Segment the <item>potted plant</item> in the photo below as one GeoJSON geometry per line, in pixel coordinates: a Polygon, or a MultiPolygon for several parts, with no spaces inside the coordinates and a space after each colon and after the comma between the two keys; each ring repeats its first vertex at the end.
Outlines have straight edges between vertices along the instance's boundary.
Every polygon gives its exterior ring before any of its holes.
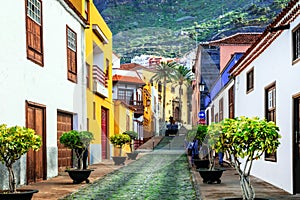
{"type": "Polygon", "coordinates": [[[84,154],[85,153],[86,153],[91,141],[95,138],[94,137],[92,133],[87,131],[83,131],[71,130],[72,131],[65,132],[61,135],[60,139],[60,143],[64,145],[66,147],[72,149],[76,156],[77,160],[77,165],[76,169],[70,169],[66,170],[73,181],[73,183],[80,183],[84,181],[86,181],[86,183],[90,183],[89,182],[88,178],[93,170],[89,169],[84,169],[83,167],[84,163],[82,163],[87,161],[83,160],[84,154]]]}
{"type": "MultiPolygon", "coordinates": [[[[199,141],[198,142],[198,146],[196,146],[199,150],[199,154],[196,154],[194,159],[193,160],[194,164],[196,167],[196,169],[203,168],[207,168],[209,167],[208,152],[207,143],[206,145],[205,141],[207,134],[207,125],[203,125],[199,124],[196,128],[196,133],[195,140],[199,141]]],[[[193,156],[193,153],[192,154],[193,156]]]]}
{"type": "Polygon", "coordinates": [[[251,200],[255,199],[255,193],[253,188],[250,182],[250,172],[253,165],[253,161],[258,160],[265,153],[272,153],[276,151],[280,143],[279,140],[282,137],[279,133],[279,129],[274,122],[263,119],[256,117],[249,118],[244,116],[233,119],[225,119],[222,124],[222,128],[219,134],[212,135],[215,141],[213,145],[215,149],[225,152],[226,150],[232,158],[231,164],[236,170],[239,175],[242,192],[243,199],[251,200]],[[240,160],[243,159],[243,165],[240,160]]]}
{"type": "Polygon", "coordinates": [[[111,143],[112,143],[115,148],[119,148],[120,152],[119,151],[119,156],[112,156],[113,162],[114,160],[115,165],[119,165],[123,164],[124,166],[126,158],[125,156],[122,156],[122,149],[125,144],[130,142],[131,140],[130,136],[129,136],[126,134],[114,134],[116,135],[112,135],[109,139],[111,143]]]}
{"type": "Polygon", "coordinates": [[[20,199],[31,199],[34,192],[35,194],[39,190],[20,190],[16,189],[16,181],[15,174],[13,170],[13,164],[18,160],[31,149],[37,151],[41,147],[42,143],[41,137],[35,134],[35,131],[29,128],[18,126],[8,127],[5,123],[0,126],[0,160],[6,167],[8,171],[9,177],[9,190],[4,190],[0,191],[0,199],[13,199],[11,198],[20,199]]]}
{"type": "Polygon", "coordinates": [[[136,160],[136,158],[138,154],[138,152],[136,151],[134,151],[134,140],[138,138],[138,133],[134,131],[126,131],[122,133],[125,134],[129,136],[131,140],[130,143],[130,151],[132,152],[127,153],[128,159],[135,160],[136,160]]]}
{"type": "Polygon", "coordinates": [[[213,144],[215,144],[215,138],[214,136],[219,134],[221,130],[221,123],[211,123],[207,128],[207,135],[204,142],[207,148],[208,157],[209,163],[209,168],[207,169],[198,169],[199,172],[202,178],[204,183],[215,183],[213,182],[221,183],[221,179],[220,179],[225,169],[221,168],[216,168],[215,165],[215,151],[218,151],[213,144]]]}

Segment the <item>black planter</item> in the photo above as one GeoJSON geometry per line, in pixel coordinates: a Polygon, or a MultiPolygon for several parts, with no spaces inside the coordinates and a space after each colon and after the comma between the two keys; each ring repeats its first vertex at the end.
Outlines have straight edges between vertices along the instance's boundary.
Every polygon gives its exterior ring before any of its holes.
{"type": "Polygon", "coordinates": [[[79,184],[80,183],[84,181],[87,183],[89,183],[89,179],[88,178],[93,170],[91,169],[74,169],[70,170],[66,170],[66,173],[67,171],[70,177],[73,181],[73,183],[79,184]]]}
{"type": "Polygon", "coordinates": [[[132,153],[127,153],[128,159],[135,160],[136,160],[136,158],[138,154],[137,152],[130,152],[132,153]]]}
{"type": "MultiPolygon", "coordinates": [[[[241,197],[237,198],[222,198],[218,200],[243,200],[243,198],[241,197]]],[[[254,198],[254,200],[274,200],[271,198],[254,198]]]]}
{"type": "Polygon", "coordinates": [[[201,169],[198,169],[199,172],[201,177],[203,178],[203,183],[207,183],[210,184],[215,182],[219,184],[220,182],[221,184],[221,179],[220,179],[223,173],[224,170],[225,172],[225,169],[216,169],[216,168],[212,170],[200,168],[201,169]]]}
{"type": "Polygon", "coordinates": [[[209,160],[207,159],[195,159],[193,160],[195,167],[196,165],[196,169],[205,168],[209,168],[209,160]]]}
{"type": "Polygon", "coordinates": [[[21,189],[17,189],[17,193],[8,193],[7,194],[8,190],[0,190],[0,200],[31,200],[33,195],[33,194],[38,192],[38,190],[21,189]]]}
{"type": "Polygon", "coordinates": [[[113,156],[112,158],[114,162],[115,165],[125,165],[125,163],[126,157],[124,156],[113,156]]]}

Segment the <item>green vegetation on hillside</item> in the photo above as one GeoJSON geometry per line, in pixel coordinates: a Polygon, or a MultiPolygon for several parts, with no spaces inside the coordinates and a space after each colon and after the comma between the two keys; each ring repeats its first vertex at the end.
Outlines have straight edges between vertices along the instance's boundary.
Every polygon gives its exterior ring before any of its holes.
{"type": "Polygon", "coordinates": [[[111,1],[107,1],[107,8],[101,13],[114,34],[114,39],[113,47],[115,52],[124,57],[123,61],[129,61],[134,55],[147,54],[161,55],[167,57],[178,57],[195,47],[196,42],[205,41],[226,36],[239,30],[255,32],[263,30],[265,26],[269,24],[280,11],[287,4],[288,0],[234,0],[227,1],[223,0],[215,0],[211,1],[205,0],[117,0],[111,1]]]}

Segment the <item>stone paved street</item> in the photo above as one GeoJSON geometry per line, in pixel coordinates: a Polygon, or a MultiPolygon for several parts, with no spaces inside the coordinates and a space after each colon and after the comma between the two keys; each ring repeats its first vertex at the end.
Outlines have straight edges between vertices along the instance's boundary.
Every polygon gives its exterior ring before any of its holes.
{"type": "Polygon", "coordinates": [[[106,199],[121,200],[126,199],[145,200],[143,199],[154,200],[160,199],[171,200],[177,199],[180,200],[193,200],[198,199],[197,194],[193,185],[192,176],[184,149],[182,137],[165,137],[162,141],[156,148],[156,150],[148,154],[120,169],[100,179],[89,186],[63,199],[106,199]]]}

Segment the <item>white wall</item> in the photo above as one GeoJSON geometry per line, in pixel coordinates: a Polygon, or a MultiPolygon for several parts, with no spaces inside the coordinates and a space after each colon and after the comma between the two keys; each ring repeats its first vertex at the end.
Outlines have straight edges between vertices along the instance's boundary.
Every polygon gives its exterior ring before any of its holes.
{"type": "Polygon", "coordinates": [[[0,123],[5,123],[10,126],[15,125],[25,126],[25,102],[26,100],[45,105],[46,106],[47,162],[47,176],[52,177],[57,175],[57,113],[58,109],[76,114],[78,124],[75,125],[80,129],[86,129],[85,92],[84,77],[84,28],[56,1],[43,1],[43,32],[44,66],[42,67],[27,59],[26,48],[26,36],[25,5],[24,1],[13,0],[8,2],[5,8],[1,8],[0,16],[0,23],[1,27],[7,27],[1,32],[0,43],[0,53],[1,57],[0,62],[0,88],[2,93],[1,97],[0,112],[0,123]],[[78,83],[76,84],[67,80],[66,34],[66,24],[77,33],[77,77],[78,83]]]}
{"type": "Polygon", "coordinates": [[[292,136],[293,118],[292,95],[300,92],[299,78],[300,70],[300,63],[292,64],[292,35],[291,30],[300,23],[300,18],[298,17],[291,25],[290,29],[283,31],[281,35],[257,58],[236,78],[235,105],[235,115],[238,116],[244,115],[249,117],[254,116],[265,117],[265,87],[276,81],[276,124],[279,126],[282,137],[280,140],[281,143],[277,151],[277,162],[264,161],[264,158],[254,162],[252,173],[254,175],[267,181],[291,193],[293,188],[292,182],[293,180],[292,168],[293,160],[292,156],[293,154],[292,149],[293,145],[292,136]],[[246,73],[253,67],[254,69],[254,89],[255,90],[246,95],[246,73]]]}

